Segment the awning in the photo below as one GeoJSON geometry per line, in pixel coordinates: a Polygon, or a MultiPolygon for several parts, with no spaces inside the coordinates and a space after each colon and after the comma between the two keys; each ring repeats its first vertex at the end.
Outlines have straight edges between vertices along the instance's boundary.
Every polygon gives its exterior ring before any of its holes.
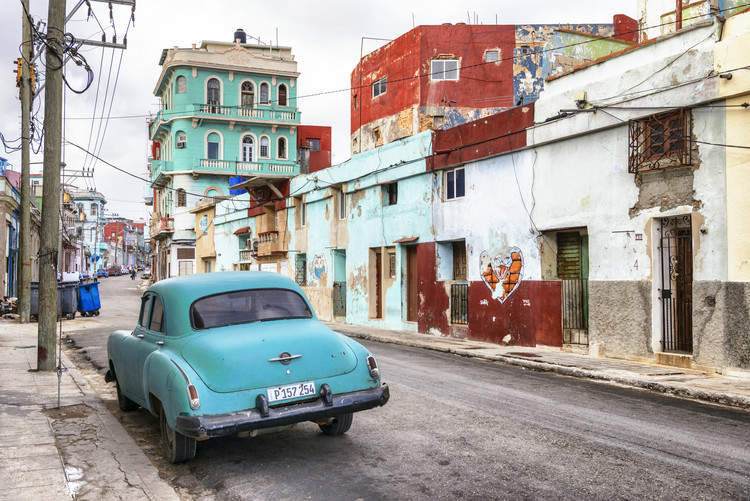
{"type": "Polygon", "coordinates": [[[419,237],[418,236],[415,236],[411,237],[405,237],[394,241],[393,243],[407,243],[417,241],[419,237]]]}
{"type": "Polygon", "coordinates": [[[251,229],[250,227],[244,227],[234,231],[235,236],[236,235],[238,235],[248,233],[252,230],[251,229]]]}

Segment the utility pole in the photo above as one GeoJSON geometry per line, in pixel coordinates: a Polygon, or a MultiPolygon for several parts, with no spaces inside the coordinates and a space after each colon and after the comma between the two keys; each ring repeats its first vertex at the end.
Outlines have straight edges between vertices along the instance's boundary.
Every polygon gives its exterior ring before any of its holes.
{"type": "Polygon", "coordinates": [[[20,198],[19,262],[18,311],[21,323],[30,323],[30,315],[31,250],[30,245],[31,221],[30,212],[30,118],[32,101],[33,87],[31,80],[31,66],[34,56],[34,46],[32,36],[31,21],[28,14],[29,10],[29,0],[22,0],[23,4],[22,13],[22,54],[21,103],[22,111],[21,116],[22,160],[20,198]]]}
{"type": "Polygon", "coordinates": [[[56,346],[55,339],[57,312],[57,270],[58,240],[60,228],[59,216],[60,212],[60,178],[62,155],[62,74],[64,63],[63,44],[66,0],[49,0],[48,19],[48,28],[46,44],[45,130],[44,145],[43,206],[39,263],[39,302],[37,371],[52,371],[56,369],[56,346]]]}

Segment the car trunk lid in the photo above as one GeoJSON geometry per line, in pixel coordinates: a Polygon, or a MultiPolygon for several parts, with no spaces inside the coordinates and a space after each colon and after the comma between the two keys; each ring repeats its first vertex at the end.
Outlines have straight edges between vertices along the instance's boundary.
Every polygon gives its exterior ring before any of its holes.
{"type": "Polygon", "coordinates": [[[183,357],[208,387],[217,392],[230,392],[277,386],[331,377],[351,372],[357,365],[356,356],[345,341],[345,337],[334,332],[316,320],[308,319],[280,320],[222,327],[205,331],[186,343],[182,352],[183,357]]]}

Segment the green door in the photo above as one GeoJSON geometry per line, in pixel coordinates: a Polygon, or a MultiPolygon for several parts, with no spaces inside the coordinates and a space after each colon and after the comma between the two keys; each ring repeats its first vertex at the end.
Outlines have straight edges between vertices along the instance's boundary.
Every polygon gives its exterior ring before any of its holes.
{"type": "Polygon", "coordinates": [[[588,236],[577,231],[557,233],[557,274],[562,283],[562,308],[563,344],[573,344],[588,345],[588,236]]]}

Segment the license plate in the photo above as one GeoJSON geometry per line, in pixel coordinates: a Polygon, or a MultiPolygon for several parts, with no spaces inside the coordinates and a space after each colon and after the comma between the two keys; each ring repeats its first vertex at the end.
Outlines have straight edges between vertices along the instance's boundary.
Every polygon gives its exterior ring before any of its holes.
{"type": "Polygon", "coordinates": [[[304,383],[299,383],[272,388],[267,388],[267,393],[268,401],[271,402],[316,395],[316,390],[314,382],[302,382],[304,383]]]}

